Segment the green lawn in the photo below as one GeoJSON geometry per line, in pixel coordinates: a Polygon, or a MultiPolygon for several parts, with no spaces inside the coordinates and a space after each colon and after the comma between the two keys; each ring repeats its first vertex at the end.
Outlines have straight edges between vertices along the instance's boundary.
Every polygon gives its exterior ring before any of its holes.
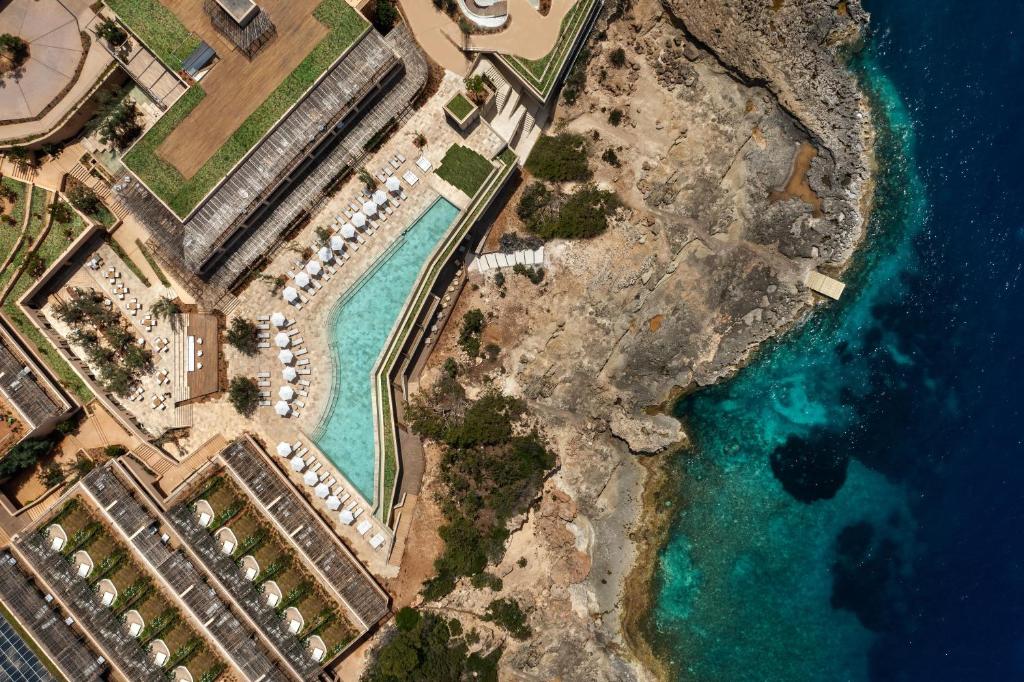
{"type": "Polygon", "coordinates": [[[437,171],[437,175],[465,193],[472,198],[493,169],[493,165],[481,155],[469,148],[458,144],[453,144],[446,153],[437,171]]]}
{"type": "MultiPolygon", "coordinates": [[[[37,277],[26,271],[22,273],[3,303],[3,311],[11,322],[26,339],[35,346],[37,352],[60,379],[62,383],[84,403],[92,399],[91,391],[19,307],[16,302],[36,281],[37,277]]],[[[70,244],[86,228],[85,224],[77,213],[73,213],[72,221],[63,225],[54,222],[45,240],[41,243],[37,252],[47,268],[65,251],[70,244]]],[[[30,221],[30,233],[33,239],[39,233],[44,221],[36,216],[37,212],[46,215],[40,207],[45,203],[45,189],[38,205],[33,193],[33,217],[30,221]]],[[[27,240],[11,267],[2,275],[6,281],[23,261],[31,242],[27,240]]]]}
{"type": "Polygon", "coordinates": [[[540,59],[530,60],[519,57],[503,55],[501,57],[546,99],[554,85],[556,77],[561,71],[580,30],[597,0],[578,0],[575,6],[567,13],[562,22],[558,41],[552,51],[540,59]]]}
{"type": "Polygon", "coordinates": [[[458,93],[447,103],[446,107],[451,114],[459,121],[464,121],[469,114],[473,111],[474,105],[462,94],[458,93]]]}
{"type": "MultiPolygon", "coordinates": [[[[20,234],[21,225],[24,215],[27,185],[21,182],[8,177],[2,177],[0,182],[3,186],[12,190],[18,195],[15,201],[10,214],[16,223],[11,226],[3,226],[2,234],[0,232],[0,239],[6,239],[9,233],[13,230],[15,236],[10,241],[10,245],[0,251],[0,257],[5,256],[9,249],[17,239],[17,235],[20,234]]],[[[2,242],[6,247],[6,242],[2,242]]]]}
{"type": "MultiPolygon", "coordinates": [[[[0,290],[4,287],[23,262],[34,240],[40,232],[45,222],[47,195],[47,190],[36,186],[32,191],[30,211],[32,215],[29,220],[26,237],[7,268],[0,275],[0,290]]],[[[17,241],[16,233],[10,244],[11,249],[17,241]]],[[[6,258],[6,252],[2,256],[6,258]]]]}
{"type": "Polygon", "coordinates": [[[163,6],[158,0],[106,0],[107,4],[136,35],[168,66],[175,71],[181,69],[184,60],[201,44],[199,38],[190,32],[177,18],[172,11],[163,6]]]}
{"type": "Polygon", "coordinates": [[[183,219],[305,92],[328,67],[364,33],[368,25],[364,18],[344,0],[325,0],[314,10],[314,16],[330,30],[298,66],[236,130],[232,135],[188,181],[170,164],[156,156],[156,149],[191,112],[206,95],[201,85],[195,85],[136,143],[124,158],[125,164],[143,180],[149,188],[183,219]]]}

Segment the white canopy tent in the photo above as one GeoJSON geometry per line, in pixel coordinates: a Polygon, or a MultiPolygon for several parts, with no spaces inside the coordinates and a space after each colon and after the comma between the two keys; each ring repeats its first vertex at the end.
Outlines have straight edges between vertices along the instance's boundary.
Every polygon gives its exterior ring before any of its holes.
{"type": "MultiPolygon", "coordinates": [[[[330,245],[331,249],[337,252],[341,252],[345,249],[344,241],[341,236],[336,235],[332,235],[330,239],[330,245]]],[[[348,228],[352,230],[354,236],[354,229],[352,229],[351,226],[346,224],[348,228]]],[[[344,231],[345,226],[343,226],[341,231],[345,232],[344,231]]]]}
{"type": "Polygon", "coordinates": [[[334,495],[331,495],[326,498],[326,505],[329,510],[333,511],[339,508],[341,503],[338,497],[334,495]]]}
{"type": "Polygon", "coordinates": [[[280,386],[279,392],[279,396],[282,400],[287,401],[291,401],[295,397],[295,393],[293,388],[290,385],[280,386]]]}
{"type": "Polygon", "coordinates": [[[278,401],[275,405],[275,411],[278,415],[283,417],[288,415],[290,413],[291,409],[287,402],[283,401],[278,401]]]}
{"type": "Polygon", "coordinates": [[[277,454],[281,457],[288,457],[292,453],[292,449],[291,444],[283,441],[277,444],[276,448],[277,454]]]}
{"type": "Polygon", "coordinates": [[[378,206],[373,200],[369,200],[364,202],[362,206],[362,212],[371,217],[377,214],[378,206]]]}
{"type": "Polygon", "coordinates": [[[275,335],[275,345],[280,348],[287,348],[290,344],[290,339],[289,335],[283,332],[280,332],[275,335]]]}
{"type": "Polygon", "coordinates": [[[354,520],[354,516],[352,512],[348,510],[344,510],[340,512],[339,518],[342,523],[346,525],[350,525],[354,520]]]}
{"type": "Polygon", "coordinates": [[[333,260],[334,256],[331,250],[326,246],[321,246],[317,254],[319,259],[324,263],[328,263],[333,260]]]}
{"type": "Polygon", "coordinates": [[[310,260],[305,267],[306,272],[310,275],[315,276],[320,274],[322,270],[322,266],[320,262],[316,260],[310,260]]]}
{"type": "Polygon", "coordinates": [[[278,359],[284,364],[288,365],[294,360],[294,356],[293,352],[287,349],[282,349],[278,354],[278,359]]]}
{"type": "Polygon", "coordinates": [[[287,320],[284,314],[279,312],[274,312],[271,316],[271,322],[275,327],[279,328],[283,328],[287,324],[287,320]]]}

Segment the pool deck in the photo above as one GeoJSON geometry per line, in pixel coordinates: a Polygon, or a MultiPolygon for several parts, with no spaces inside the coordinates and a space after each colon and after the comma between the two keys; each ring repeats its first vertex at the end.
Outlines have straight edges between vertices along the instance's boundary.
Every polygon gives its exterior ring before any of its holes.
{"type": "MultiPolygon", "coordinates": [[[[280,311],[287,316],[308,352],[296,359],[309,358],[310,374],[299,377],[310,381],[306,395],[296,398],[305,405],[297,408],[298,416],[280,418],[274,411],[278,389],[284,385],[277,347],[263,348],[252,358],[225,344],[222,350],[228,377],[270,373],[270,384],[260,389],[269,392],[271,406],[259,408],[251,421],[239,417],[224,395],[193,407],[191,433],[179,443],[186,452],[195,451],[217,433],[230,440],[247,431],[257,436],[271,451],[280,440],[292,443],[299,440],[314,453],[318,452],[311,437],[329,404],[334,369],[331,342],[331,318],[336,302],[362,276],[441,195],[461,209],[467,205],[470,198],[432,173],[424,173],[414,163],[422,152],[436,169],[448,148],[456,142],[474,148],[489,159],[504,147],[503,141],[485,124],[479,125],[465,138],[447,124],[441,107],[462,87],[462,80],[449,73],[438,92],[364,165],[375,174],[396,151],[408,159],[394,174],[398,176],[411,168],[421,179],[412,189],[403,183],[408,198],[372,236],[364,235],[358,250],[349,250],[350,259],[327,281],[320,279],[322,287],[316,294],[302,293],[307,302],[299,309],[285,303],[280,292],[271,292],[271,283],[257,278],[238,296],[238,304],[228,315],[252,320],[280,311]],[[427,136],[427,146],[420,151],[412,144],[415,130],[427,136]]],[[[297,271],[301,248],[317,243],[315,230],[342,213],[341,208],[359,196],[360,181],[354,176],[348,179],[313,219],[270,261],[263,273],[270,278],[297,271]]],[[[398,569],[386,564],[393,532],[372,515],[373,500],[360,500],[364,514],[375,526],[364,537],[355,532],[355,527],[338,524],[336,511],[330,515],[338,532],[364,564],[377,575],[387,575],[398,569]],[[382,550],[372,550],[366,541],[379,531],[389,539],[382,550]]],[[[302,476],[288,469],[286,460],[279,460],[289,478],[308,494],[312,489],[302,485],[302,476]]],[[[348,493],[357,494],[355,489],[336,468],[333,473],[348,493]]],[[[313,499],[314,506],[326,512],[321,500],[313,499]]],[[[320,453],[319,459],[334,470],[327,458],[320,453]]],[[[271,341],[278,330],[270,327],[271,341]]],[[[376,457],[371,451],[365,457],[376,457]]]]}

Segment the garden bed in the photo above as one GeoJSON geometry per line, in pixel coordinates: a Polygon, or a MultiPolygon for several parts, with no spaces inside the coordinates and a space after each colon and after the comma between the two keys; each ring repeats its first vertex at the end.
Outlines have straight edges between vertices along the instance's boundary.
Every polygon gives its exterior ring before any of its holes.
{"type": "Polygon", "coordinates": [[[494,169],[493,164],[474,150],[458,144],[453,144],[446,153],[437,171],[437,175],[463,192],[472,199],[480,187],[494,169]]]}

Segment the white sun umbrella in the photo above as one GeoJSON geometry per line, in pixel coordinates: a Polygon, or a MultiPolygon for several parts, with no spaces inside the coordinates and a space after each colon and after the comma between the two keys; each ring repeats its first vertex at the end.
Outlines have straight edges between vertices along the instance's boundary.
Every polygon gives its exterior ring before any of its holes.
{"type": "MultiPolygon", "coordinates": [[[[351,222],[354,227],[360,228],[366,225],[367,219],[365,215],[361,212],[357,212],[351,217],[351,222]]],[[[344,226],[343,228],[343,234],[344,232],[344,226]]]]}
{"type": "Polygon", "coordinates": [[[288,365],[294,360],[294,356],[293,352],[287,349],[283,349],[278,353],[278,358],[283,364],[288,365]]]}
{"type": "Polygon", "coordinates": [[[320,274],[322,270],[322,266],[320,262],[316,260],[310,260],[306,265],[305,269],[307,273],[314,276],[320,274]]]}
{"type": "Polygon", "coordinates": [[[278,401],[275,405],[275,410],[278,415],[283,417],[288,415],[291,409],[287,402],[283,401],[278,401]]]}
{"type": "Polygon", "coordinates": [[[306,485],[311,486],[315,485],[319,479],[316,473],[312,471],[306,471],[304,475],[303,480],[306,485]]]}
{"type": "Polygon", "coordinates": [[[352,512],[348,510],[341,511],[339,516],[340,520],[343,524],[347,525],[351,524],[354,520],[354,516],[352,512]]]}
{"type": "Polygon", "coordinates": [[[322,246],[318,252],[318,258],[324,263],[328,263],[333,260],[334,257],[332,251],[326,246],[322,246]]]}
{"type": "Polygon", "coordinates": [[[290,339],[289,335],[283,332],[278,332],[275,337],[275,345],[280,348],[287,348],[290,344],[290,339]]]}
{"type": "Polygon", "coordinates": [[[363,203],[362,208],[363,212],[368,216],[372,216],[376,215],[377,211],[377,205],[373,200],[369,200],[363,203]]]}
{"type": "Polygon", "coordinates": [[[276,448],[277,454],[281,457],[288,457],[292,453],[292,449],[291,444],[283,441],[278,443],[276,448]]]}
{"type": "Polygon", "coordinates": [[[377,206],[382,206],[388,202],[388,198],[385,192],[381,190],[376,190],[373,195],[373,200],[377,206]]]}
{"type": "Polygon", "coordinates": [[[291,466],[292,470],[297,472],[301,471],[305,468],[306,464],[302,457],[298,456],[294,456],[290,461],[291,466]]]}
{"type": "Polygon", "coordinates": [[[296,380],[297,376],[297,372],[295,368],[290,366],[286,366],[282,371],[282,375],[285,381],[291,382],[296,380]]]}
{"type": "MultiPolygon", "coordinates": [[[[344,244],[344,240],[340,236],[336,235],[332,235],[330,239],[330,245],[331,249],[338,252],[342,252],[345,248],[344,244]]],[[[351,226],[346,224],[349,229],[352,229],[351,226]]],[[[344,227],[342,229],[344,232],[344,227]]]]}
{"type": "Polygon", "coordinates": [[[398,193],[401,189],[401,185],[399,180],[396,176],[392,176],[387,179],[385,184],[388,191],[395,193],[398,193]]]}
{"type": "Polygon", "coordinates": [[[323,499],[327,498],[330,493],[330,489],[327,485],[323,483],[317,484],[314,492],[318,498],[323,499]]]}
{"type": "Polygon", "coordinates": [[[306,271],[299,271],[295,277],[295,281],[297,285],[304,288],[309,286],[310,282],[310,278],[306,271]]]}
{"type": "Polygon", "coordinates": [[[271,316],[271,322],[275,327],[280,328],[286,326],[287,320],[283,313],[278,312],[274,312],[271,316]]]}
{"type": "Polygon", "coordinates": [[[341,502],[337,496],[332,494],[326,498],[326,505],[329,510],[333,511],[339,509],[341,502]]]}
{"type": "Polygon", "coordinates": [[[283,295],[284,299],[288,302],[295,302],[299,297],[297,290],[293,287],[288,287],[284,288],[283,295]]]}
{"type": "Polygon", "coordinates": [[[286,385],[279,388],[279,397],[285,401],[289,401],[293,399],[295,395],[294,390],[290,385],[286,385]]]}

